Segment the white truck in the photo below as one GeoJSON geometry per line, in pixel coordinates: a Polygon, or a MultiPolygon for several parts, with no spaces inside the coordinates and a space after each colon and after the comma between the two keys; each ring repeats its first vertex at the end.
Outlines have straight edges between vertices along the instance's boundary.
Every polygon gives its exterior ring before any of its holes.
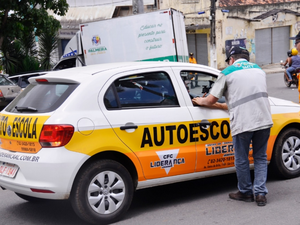
{"type": "Polygon", "coordinates": [[[66,47],[63,55],[60,60],[54,68],[54,70],[62,69],[79,66],[113,62],[134,61],[169,61],[188,62],[188,52],[186,34],[185,30],[184,17],[182,13],[174,9],[167,9],[148,13],[134,15],[125,17],[121,17],[82,24],[80,24],[80,30],[69,42],[66,47]]]}

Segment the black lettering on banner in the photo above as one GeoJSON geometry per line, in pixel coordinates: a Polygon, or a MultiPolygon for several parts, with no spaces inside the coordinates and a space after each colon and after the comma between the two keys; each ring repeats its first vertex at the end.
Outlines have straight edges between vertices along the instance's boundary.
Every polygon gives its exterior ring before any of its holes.
{"type": "Polygon", "coordinates": [[[210,144],[206,145],[206,154],[207,156],[214,155],[224,154],[224,157],[232,155],[234,152],[233,144],[225,143],[220,143],[216,144],[210,144]]]}
{"type": "Polygon", "coordinates": [[[201,133],[205,135],[200,135],[200,139],[203,141],[205,141],[209,138],[209,134],[208,130],[201,126],[200,127],[200,131],[203,132],[201,133]]]}
{"type": "Polygon", "coordinates": [[[18,133],[19,129],[19,125],[20,127],[19,123],[20,121],[20,117],[16,117],[14,120],[13,125],[13,129],[11,130],[13,130],[12,134],[13,132],[13,137],[19,137],[19,131],[18,133]]]}
{"type": "Polygon", "coordinates": [[[32,138],[32,133],[31,135],[30,130],[31,122],[32,118],[30,118],[28,125],[28,129],[27,127],[28,133],[28,138],[32,138]]]}
{"type": "Polygon", "coordinates": [[[25,138],[27,137],[28,129],[28,122],[29,118],[26,118],[26,119],[23,124],[23,129],[22,130],[24,131],[22,131],[24,135],[24,139],[25,138]]]}
{"type": "Polygon", "coordinates": [[[36,129],[38,118],[36,118],[33,124],[31,124],[32,118],[19,117],[15,117],[15,118],[12,125],[12,136],[14,137],[18,137],[31,138],[29,139],[35,138],[36,140],[37,136],[36,133],[36,129]]]}
{"type": "Polygon", "coordinates": [[[228,152],[231,153],[229,152],[234,152],[234,148],[232,143],[231,145],[228,145],[228,152]]]}
{"type": "MultiPolygon", "coordinates": [[[[210,127],[206,128],[200,125],[198,131],[198,126],[195,126],[195,123],[190,123],[187,127],[185,124],[175,125],[161,126],[157,127],[153,127],[153,133],[149,131],[152,128],[145,127],[142,137],[141,148],[145,147],[147,145],[150,147],[157,146],[170,145],[174,145],[174,138],[176,138],[179,143],[182,144],[186,143],[187,141],[190,143],[202,141],[207,141],[211,136],[211,139],[216,140],[220,138],[220,136],[226,140],[230,135],[230,126],[228,121],[224,120],[219,124],[217,121],[212,121],[210,127]],[[166,135],[169,135],[169,140],[167,140],[166,135]]],[[[37,118],[33,124],[32,124],[30,119],[27,126],[27,119],[25,122],[26,128],[23,128],[24,137],[26,135],[29,137],[36,137],[36,128],[37,118]],[[28,132],[24,132],[25,130],[28,132]]],[[[215,154],[214,151],[216,151],[216,154],[220,154],[220,153],[228,150],[223,147],[217,147],[216,149],[212,149],[213,153],[211,154],[215,154]]],[[[14,132],[19,127],[18,122],[13,124],[14,132]]],[[[18,133],[15,134],[18,135],[18,133]]]]}
{"type": "Polygon", "coordinates": [[[227,148],[224,144],[222,147],[222,153],[227,153],[227,148]]]}
{"type": "Polygon", "coordinates": [[[189,124],[190,136],[190,142],[198,142],[199,138],[198,137],[194,137],[194,135],[198,134],[198,130],[193,129],[196,128],[195,125],[196,124],[189,124]]]}
{"type": "Polygon", "coordinates": [[[12,129],[12,137],[16,137],[16,135],[14,131],[15,131],[16,125],[15,123],[17,119],[17,117],[15,117],[13,122],[12,129]]]}
{"type": "Polygon", "coordinates": [[[6,136],[4,135],[6,135],[6,131],[7,127],[8,117],[6,116],[2,116],[0,120],[1,121],[0,124],[0,135],[6,136]]]}
{"type": "Polygon", "coordinates": [[[188,138],[188,131],[186,126],[182,124],[178,126],[177,133],[177,138],[179,142],[180,143],[182,144],[186,142],[188,138]],[[181,138],[181,130],[185,131],[182,133],[184,134],[183,138],[181,138]]]}
{"type": "Polygon", "coordinates": [[[170,141],[169,139],[169,144],[172,145],[173,143],[173,137],[174,139],[173,131],[176,130],[176,126],[174,125],[170,126],[166,126],[166,131],[169,131],[170,141]]]}
{"type": "Polygon", "coordinates": [[[153,143],[151,138],[151,134],[150,133],[149,128],[144,128],[144,131],[142,141],[141,148],[142,148],[147,144],[151,147],[153,147],[153,143]]]}
{"type": "Polygon", "coordinates": [[[230,135],[230,125],[228,121],[224,120],[221,122],[221,136],[225,139],[229,137],[230,135]],[[227,130],[227,133],[224,132],[227,130]],[[226,126],[226,130],[225,128],[226,126]]]}
{"type": "Polygon", "coordinates": [[[24,122],[25,118],[23,117],[20,123],[18,131],[20,135],[21,139],[22,138],[22,134],[24,134],[25,137],[25,133],[23,133],[25,131],[21,129],[23,128],[21,127],[24,127],[24,122]]]}
{"type": "Polygon", "coordinates": [[[32,131],[33,132],[29,135],[33,137],[31,138],[35,138],[36,139],[37,138],[36,131],[36,127],[38,118],[36,118],[33,124],[32,131]]]}
{"type": "Polygon", "coordinates": [[[206,148],[206,155],[212,155],[212,154],[209,150],[209,148],[206,148]]]}
{"type": "Polygon", "coordinates": [[[220,154],[221,152],[221,147],[220,146],[216,146],[215,149],[215,154],[220,154]]]}
{"type": "Polygon", "coordinates": [[[161,133],[161,137],[159,142],[158,140],[158,136],[157,127],[155,127],[153,128],[154,138],[154,142],[156,146],[162,146],[165,140],[164,129],[164,127],[162,126],[160,127],[161,133]]]}
{"type": "Polygon", "coordinates": [[[215,121],[214,120],[211,124],[210,129],[211,138],[214,140],[218,139],[219,137],[219,132],[215,132],[217,133],[215,135],[213,131],[214,131],[214,126],[219,127],[219,124],[215,121]]]}

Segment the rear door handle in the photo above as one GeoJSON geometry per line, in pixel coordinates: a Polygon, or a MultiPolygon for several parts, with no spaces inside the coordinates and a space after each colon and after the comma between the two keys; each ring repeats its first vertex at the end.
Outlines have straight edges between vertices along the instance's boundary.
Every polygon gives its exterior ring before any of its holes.
{"type": "Polygon", "coordinates": [[[120,129],[123,130],[132,129],[136,129],[139,127],[136,125],[124,125],[126,126],[121,126],[120,129]]]}
{"type": "Polygon", "coordinates": [[[212,124],[207,120],[205,119],[200,122],[195,124],[195,126],[201,126],[201,127],[205,126],[209,126],[212,124]]]}

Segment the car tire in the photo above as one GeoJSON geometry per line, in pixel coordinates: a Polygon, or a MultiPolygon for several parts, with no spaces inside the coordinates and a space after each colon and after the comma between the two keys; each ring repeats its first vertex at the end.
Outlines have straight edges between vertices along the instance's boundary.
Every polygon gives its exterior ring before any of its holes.
{"type": "Polygon", "coordinates": [[[78,175],[73,186],[70,199],[74,210],[80,218],[92,224],[106,224],[114,222],[120,219],[130,206],[133,197],[134,187],[132,179],[127,169],[121,164],[112,160],[101,160],[93,162],[83,169],[78,175]]]}
{"type": "Polygon", "coordinates": [[[24,200],[25,200],[32,203],[39,203],[47,201],[50,201],[47,199],[38,198],[26,195],[20,194],[15,192],[16,195],[24,200]]]}
{"type": "Polygon", "coordinates": [[[294,128],[286,129],[283,133],[282,132],[276,141],[274,146],[272,160],[271,164],[275,174],[282,178],[288,179],[300,176],[300,130],[294,128]]]}

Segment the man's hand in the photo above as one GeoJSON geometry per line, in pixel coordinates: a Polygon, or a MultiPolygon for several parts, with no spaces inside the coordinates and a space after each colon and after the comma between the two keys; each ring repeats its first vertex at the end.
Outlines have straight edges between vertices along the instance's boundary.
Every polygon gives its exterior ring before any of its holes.
{"type": "Polygon", "coordinates": [[[226,103],[219,103],[217,102],[218,98],[214,97],[215,96],[209,95],[208,97],[204,97],[206,96],[206,93],[204,93],[203,97],[197,97],[192,99],[193,106],[194,105],[205,106],[210,108],[219,109],[228,110],[228,107],[226,103]]]}
{"type": "Polygon", "coordinates": [[[192,99],[192,103],[195,105],[203,106],[201,105],[203,105],[204,97],[196,97],[192,99]]]}

